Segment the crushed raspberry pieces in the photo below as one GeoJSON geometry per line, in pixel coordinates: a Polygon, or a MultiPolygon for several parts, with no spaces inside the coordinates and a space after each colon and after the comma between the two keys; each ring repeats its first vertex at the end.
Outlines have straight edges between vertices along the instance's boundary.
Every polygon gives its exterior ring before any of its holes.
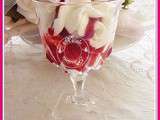
{"type": "Polygon", "coordinates": [[[81,50],[80,46],[75,43],[71,43],[73,44],[68,44],[65,49],[65,57],[70,60],[74,61],[80,58],[81,54],[81,50]]]}
{"type": "Polygon", "coordinates": [[[101,18],[89,18],[89,21],[85,31],[85,34],[83,38],[86,39],[91,39],[94,35],[95,29],[94,31],[95,25],[95,24],[97,21],[101,21],[103,19],[101,18]]]}
{"type": "Polygon", "coordinates": [[[81,37],[69,40],[69,41],[65,39],[69,36],[71,36],[68,31],[64,28],[60,34],[56,36],[54,36],[54,29],[52,28],[48,28],[48,32],[44,34],[43,39],[44,42],[43,42],[46,49],[46,56],[49,61],[58,65],[62,65],[62,63],[64,67],[68,69],[74,69],[81,72],[85,71],[89,67],[93,66],[98,57],[101,56],[102,58],[102,59],[99,64],[103,64],[105,58],[107,58],[110,54],[112,50],[111,46],[110,48],[105,51],[103,51],[105,46],[104,46],[100,48],[96,49],[89,44],[89,40],[92,40],[92,38],[94,34],[94,27],[97,20],[101,21],[101,18],[90,18],[89,22],[86,28],[85,35],[81,37]]]}

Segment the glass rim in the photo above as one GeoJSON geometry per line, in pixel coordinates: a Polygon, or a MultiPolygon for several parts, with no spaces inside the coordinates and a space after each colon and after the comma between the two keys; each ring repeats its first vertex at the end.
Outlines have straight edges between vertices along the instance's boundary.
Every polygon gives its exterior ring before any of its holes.
{"type": "Polygon", "coordinates": [[[67,2],[54,1],[56,2],[52,1],[52,2],[48,0],[49,1],[39,0],[32,0],[33,2],[38,3],[48,3],[52,4],[50,3],[54,4],[65,5],[75,5],[86,4],[90,4],[103,3],[117,2],[119,3],[123,1],[124,0],[105,0],[95,1],[81,2],[71,2],[65,1],[67,2]]]}

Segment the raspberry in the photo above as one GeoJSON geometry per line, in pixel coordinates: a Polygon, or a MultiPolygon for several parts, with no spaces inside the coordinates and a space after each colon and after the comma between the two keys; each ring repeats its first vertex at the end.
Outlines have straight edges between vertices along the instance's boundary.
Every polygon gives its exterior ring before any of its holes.
{"type": "Polygon", "coordinates": [[[89,39],[93,37],[95,31],[94,30],[94,26],[97,20],[98,19],[91,18],[90,17],[89,22],[86,28],[85,32],[84,39],[89,39]]]}
{"type": "Polygon", "coordinates": [[[69,69],[75,69],[79,71],[81,71],[81,70],[88,60],[89,56],[89,51],[87,50],[89,50],[86,42],[84,41],[86,40],[76,39],[76,38],[70,41],[71,42],[65,41],[65,40],[60,43],[57,47],[58,59],[59,57],[59,55],[63,54],[62,60],[61,63],[63,63],[64,66],[69,69]],[[59,51],[61,52],[58,52],[59,51]]]}
{"type": "Polygon", "coordinates": [[[57,46],[58,45],[61,40],[62,42],[62,38],[59,36],[53,36],[54,33],[53,32],[55,31],[50,28],[48,30],[48,33],[45,34],[43,38],[44,43],[45,45],[44,44],[46,51],[46,56],[52,64],[54,61],[54,63],[59,65],[60,63],[59,58],[58,60],[56,52],[57,46]]]}
{"type": "Polygon", "coordinates": [[[66,58],[71,60],[72,61],[79,59],[79,58],[81,55],[81,50],[80,46],[75,43],[73,43],[68,45],[67,45],[65,49],[65,56],[66,58]]]}

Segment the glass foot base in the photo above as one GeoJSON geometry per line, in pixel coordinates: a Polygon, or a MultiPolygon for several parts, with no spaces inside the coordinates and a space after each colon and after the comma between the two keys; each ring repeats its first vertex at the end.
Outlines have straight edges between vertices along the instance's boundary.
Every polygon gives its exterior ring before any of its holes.
{"type": "Polygon", "coordinates": [[[79,105],[83,106],[87,106],[92,105],[92,107],[95,103],[96,102],[92,99],[90,99],[90,97],[86,95],[80,96],[76,96],[72,95],[74,96],[67,96],[66,99],[66,103],[71,104],[75,104],[81,106],[79,105]]]}
{"type": "Polygon", "coordinates": [[[102,111],[97,105],[93,98],[94,97],[88,96],[84,98],[86,99],[81,99],[77,98],[73,96],[68,96],[68,94],[63,94],[57,103],[57,104],[54,111],[53,112],[51,116],[51,119],[49,120],[105,120],[101,111],[102,111]],[[76,99],[79,99],[78,101],[78,103],[76,99]]]}

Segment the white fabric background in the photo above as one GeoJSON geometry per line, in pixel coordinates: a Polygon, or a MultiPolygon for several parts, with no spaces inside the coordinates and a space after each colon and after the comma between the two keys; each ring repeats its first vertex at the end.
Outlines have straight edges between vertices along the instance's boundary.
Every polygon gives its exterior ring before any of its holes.
{"type": "MultiPolygon", "coordinates": [[[[155,40],[155,31],[156,30],[152,29],[147,31],[142,39],[135,45],[125,49],[125,50],[113,53],[104,66],[98,71],[94,71],[90,73],[87,82],[87,88],[89,92],[98,96],[103,102],[99,104],[103,104],[105,113],[105,120],[154,120],[155,108],[155,99],[154,95],[155,83],[155,40]]],[[[5,48],[5,82],[4,80],[5,98],[5,120],[48,120],[48,117],[55,105],[59,96],[60,96],[62,92],[71,90],[71,84],[68,78],[65,74],[62,74],[62,71],[51,65],[44,57],[41,51],[26,44],[22,39],[15,37],[10,42],[5,48]]],[[[143,0],[143,5],[149,4],[154,5],[149,2],[144,2],[143,0]]]]}

